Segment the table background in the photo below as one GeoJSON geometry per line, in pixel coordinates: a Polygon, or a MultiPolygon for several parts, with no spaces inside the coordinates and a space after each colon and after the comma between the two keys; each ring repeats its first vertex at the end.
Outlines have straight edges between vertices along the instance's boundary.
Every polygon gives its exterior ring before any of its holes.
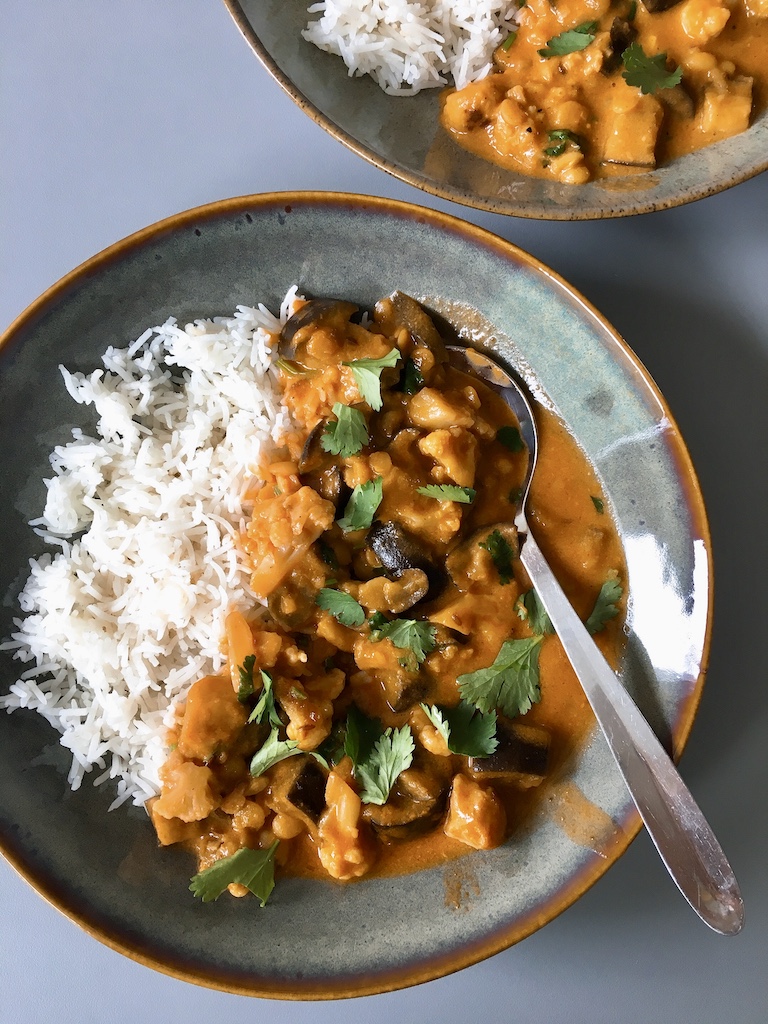
{"type": "Polygon", "coordinates": [[[0,330],[60,276],[100,249],[159,218],[218,198],[272,190],[325,189],[384,195],[438,208],[486,227],[534,254],[578,287],[617,327],[663,389],[692,452],[710,514],[715,552],[716,607],[711,665],[703,702],[681,769],[731,859],[745,898],[748,920],[742,935],[727,940],[706,930],[679,897],[643,833],[607,876],[566,913],[520,945],[459,974],[402,992],[338,1003],[266,1002],[209,991],[157,974],[104,947],[49,906],[0,860],[0,1024],[218,1021],[333,1024],[399,1022],[487,1020],[520,1024],[652,1024],[656,1022],[762,1024],[768,1020],[768,828],[768,690],[766,646],[768,374],[768,174],[685,208],[618,221],[564,224],[505,218],[441,202],[377,170],[333,140],[292,104],[255,59],[219,0],[0,0],[0,330]]]}

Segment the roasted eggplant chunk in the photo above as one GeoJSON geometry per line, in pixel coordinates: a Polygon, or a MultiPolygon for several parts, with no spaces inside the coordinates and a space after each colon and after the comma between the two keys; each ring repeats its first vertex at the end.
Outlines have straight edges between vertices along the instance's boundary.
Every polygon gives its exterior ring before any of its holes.
{"type": "Polygon", "coordinates": [[[541,728],[499,718],[497,725],[498,748],[489,756],[468,758],[469,771],[477,778],[500,780],[513,783],[521,788],[529,788],[537,786],[542,782],[547,770],[550,741],[550,734],[541,728]]]}

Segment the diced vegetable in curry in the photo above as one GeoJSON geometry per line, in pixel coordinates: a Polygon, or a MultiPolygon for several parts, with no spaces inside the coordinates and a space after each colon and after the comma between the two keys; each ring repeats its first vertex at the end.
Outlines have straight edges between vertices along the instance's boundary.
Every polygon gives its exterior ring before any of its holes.
{"type": "Polygon", "coordinates": [[[768,84],[768,0],[527,0],[518,13],[519,29],[496,51],[494,73],[444,97],[441,122],[461,146],[512,170],[569,184],[582,184],[596,177],[636,174],[747,129],[755,110],[763,108],[768,84]]]}
{"type": "MultiPolygon", "coordinates": [[[[242,544],[258,603],[246,612],[232,608],[225,624],[229,673],[196,681],[179,713],[159,796],[149,808],[161,844],[184,843],[195,852],[200,869],[190,888],[204,900],[251,891],[265,902],[277,872],[349,881],[369,874],[404,873],[503,843],[529,812],[543,781],[562,768],[592,726],[586,702],[520,563],[514,520],[527,458],[513,414],[496,391],[452,366],[443,339],[426,311],[407,295],[397,293],[377,303],[365,326],[352,319],[357,309],[347,302],[311,300],[293,315],[276,341],[284,400],[296,426],[260,468],[242,544]]],[[[541,458],[531,497],[531,517],[537,536],[572,602],[612,662],[619,656],[624,565],[620,543],[593,470],[554,415],[540,408],[541,458]]]]}

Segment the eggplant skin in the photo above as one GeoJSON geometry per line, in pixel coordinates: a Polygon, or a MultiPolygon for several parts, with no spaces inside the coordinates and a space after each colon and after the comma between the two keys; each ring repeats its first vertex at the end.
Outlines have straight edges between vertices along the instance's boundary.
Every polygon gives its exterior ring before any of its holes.
{"type": "Polygon", "coordinates": [[[546,730],[536,726],[527,725],[499,718],[497,726],[498,747],[493,754],[483,757],[469,757],[467,766],[475,778],[497,779],[512,782],[521,787],[527,788],[539,785],[546,775],[549,761],[550,735],[546,730]]]}
{"type": "Polygon", "coordinates": [[[680,0],[642,0],[644,6],[649,13],[659,13],[670,9],[682,1],[680,0]]]}
{"type": "Polygon", "coordinates": [[[369,529],[366,540],[388,575],[396,580],[406,569],[421,569],[427,577],[429,584],[427,597],[431,598],[444,589],[447,583],[447,577],[443,568],[434,562],[425,554],[423,546],[417,540],[394,521],[382,521],[376,520],[369,529]]]}
{"type": "Polygon", "coordinates": [[[301,769],[296,776],[287,794],[287,800],[314,822],[317,823],[326,805],[325,796],[325,791],[327,779],[325,773],[314,758],[307,758],[301,769]]]}

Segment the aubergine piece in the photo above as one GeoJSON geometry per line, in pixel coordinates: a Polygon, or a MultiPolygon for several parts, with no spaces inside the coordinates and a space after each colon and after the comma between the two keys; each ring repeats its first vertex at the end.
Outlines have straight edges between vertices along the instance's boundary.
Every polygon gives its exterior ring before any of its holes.
{"type": "Polygon", "coordinates": [[[312,821],[317,823],[326,806],[325,791],[327,780],[326,774],[316,760],[312,757],[306,757],[299,769],[292,784],[288,790],[286,798],[289,802],[312,821]]]}
{"type": "Polygon", "coordinates": [[[366,541],[377,557],[388,575],[395,579],[408,569],[420,569],[426,574],[429,586],[426,597],[432,598],[445,588],[448,580],[443,568],[431,560],[425,552],[423,544],[394,521],[382,521],[376,520],[368,530],[366,541]]]}
{"type": "Polygon", "coordinates": [[[396,290],[389,296],[380,300],[375,304],[373,318],[386,334],[392,337],[403,327],[407,330],[416,344],[428,347],[433,353],[438,361],[443,362],[447,357],[443,340],[434,323],[419,302],[407,294],[396,290]]]}
{"type": "Polygon", "coordinates": [[[637,38],[638,31],[632,23],[624,18],[616,16],[611,24],[609,48],[603,63],[602,72],[607,75],[612,74],[622,66],[622,59],[624,52],[637,38]]]}
{"type": "Polygon", "coordinates": [[[330,298],[318,298],[310,300],[288,319],[281,329],[278,344],[278,355],[284,359],[294,359],[296,355],[295,335],[302,329],[314,323],[321,324],[335,319],[338,322],[347,322],[359,307],[352,303],[342,300],[330,298]]]}
{"type": "Polygon", "coordinates": [[[320,420],[306,438],[298,464],[299,473],[302,484],[310,486],[325,499],[331,502],[338,514],[349,499],[352,492],[350,487],[345,483],[341,468],[332,456],[322,448],[321,440],[327,424],[327,420],[320,420]]]}
{"type": "Polygon", "coordinates": [[[665,11],[677,5],[682,0],[642,0],[644,6],[649,13],[657,13],[665,11]]]}
{"type": "Polygon", "coordinates": [[[483,757],[468,757],[468,768],[476,778],[500,780],[513,783],[520,788],[531,788],[539,785],[545,777],[548,765],[550,742],[550,734],[543,728],[509,721],[500,717],[497,724],[498,747],[493,754],[483,757]]]}
{"type": "Polygon", "coordinates": [[[298,629],[308,621],[316,609],[316,599],[318,590],[308,585],[306,580],[297,581],[292,574],[280,585],[269,594],[267,601],[268,608],[272,617],[277,624],[288,630],[298,629]]]}
{"type": "Polygon", "coordinates": [[[428,696],[428,683],[421,674],[414,675],[403,670],[380,672],[381,683],[386,701],[390,709],[397,714],[407,711],[419,703],[426,700],[428,696]]]}
{"type": "Polygon", "coordinates": [[[410,768],[400,775],[386,803],[380,806],[371,804],[364,805],[364,816],[380,837],[386,841],[406,840],[431,831],[439,825],[445,815],[450,785],[450,777],[443,778],[418,768],[410,768]]]}

